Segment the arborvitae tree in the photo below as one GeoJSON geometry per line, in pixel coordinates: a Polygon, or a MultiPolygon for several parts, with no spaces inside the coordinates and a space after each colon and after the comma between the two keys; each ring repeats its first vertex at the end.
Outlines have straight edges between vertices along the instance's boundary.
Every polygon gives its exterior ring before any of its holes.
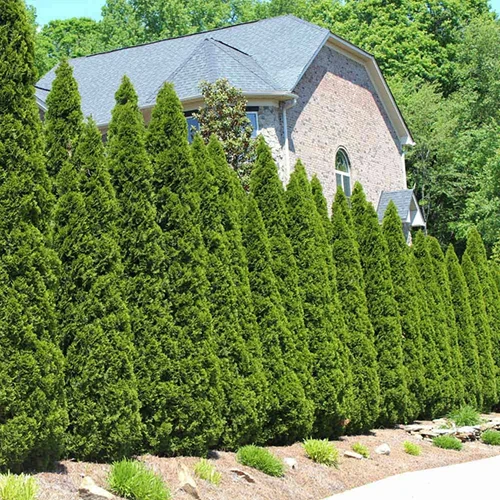
{"type": "Polygon", "coordinates": [[[153,170],[145,147],[145,128],[142,114],[139,109],[137,95],[129,79],[125,76],[115,96],[116,101],[108,132],[108,163],[118,202],[119,212],[117,221],[119,241],[124,269],[124,296],[129,309],[132,336],[137,350],[135,369],[140,395],[142,420],[145,426],[145,447],[148,451],[160,454],[168,452],[166,446],[171,429],[168,424],[171,404],[177,389],[174,380],[175,353],[173,340],[176,335],[167,298],[166,261],[162,243],[163,234],[156,220],[156,209],[153,197],[153,170]]]}
{"type": "MultiPolygon", "coordinates": [[[[251,191],[259,207],[269,239],[272,265],[277,287],[284,307],[287,320],[294,342],[294,349],[290,348],[287,354],[287,359],[295,365],[295,370],[301,380],[308,396],[312,381],[310,369],[311,365],[311,356],[308,348],[307,329],[304,324],[304,313],[299,288],[298,270],[291,243],[287,235],[287,213],[285,201],[285,192],[281,181],[278,175],[278,170],[270,149],[265,142],[264,138],[260,135],[257,146],[257,158],[251,173],[250,186],[251,191]]],[[[313,418],[313,403],[311,399],[309,415],[313,418]]]]}
{"type": "MultiPolygon", "coordinates": [[[[415,236],[413,246],[421,279],[423,284],[428,312],[427,312],[432,322],[433,341],[439,354],[440,359],[439,374],[430,374],[432,379],[439,377],[440,394],[439,399],[435,404],[427,403],[428,416],[439,416],[452,409],[456,400],[455,395],[455,385],[453,377],[453,364],[450,343],[444,310],[442,306],[442,300],[438,283],[431,257],[428,244],[423,232],[419,231],[415,236]]],[[[429,340],[425,337],[427,333],[423,326],[422,331],[424,338],[424,351],[429,340]]]]}
{"type": "Polygon", "coordinates": [[[487,316],[491,332],[492,354],[497,369],[495,377],[496,383],[496,392],[500,396],[500,293],[496,285],[488,264],[485,248],[481,237],[476,228],[472,228],[469,233],[467,241],[466,252],[474,265],[478,276],[485,304],[487,316]]]}
{"type": "Polygon", "coordinates": [[[463,404],[464,396],[463,363],[462,356],[458,339],[458,334],[449,279],[446,266],[444,255],[437,239],[428,236],[427,242],[434,268],[434,273],[437,280],[448,330],[448,336],[450,344],[452,375],[454,382],[454,403],[455,407],[459,407],[463,404]]]}
{"type": "Polygon", "coordinates": [[[327,258],[328,250],[320,245],[326,238],[323,226],[317,211],[304,167],[299,161],[296,165],[286,192],[286,198],[288,213],[288,234],[293,247],[299,273],[299,284],[304,310],[304,317],[309,333],[309,349],[312,355],[312,372],[314,383],[311,391],[315,405],[315,434],[320,437],[329,437],[339,433],[349,415],[352,396],[352,378],[349,363],[349,352],[340,340],[346,336],[345,326],[338,298],[334,295],[327,258]]]}
{"type": "Polygon", "coordinates": [[[40,120],[34,96],[34,86],[36,79],[32,33],[22,0],[0,0],[0,382],[0,470],[20,471],[25,468],[41,468],[50,466],[61,454],[67,418],[64,395],[63,357],[56,343],[57,335],[53,296],[56,282],[57,256],[46,247],[45,237],[50,223],[49,216],[53,200],[50,191],[50,185],[44,162],[40,120]]]}
{"type": "Polygon", "coordinates": [[[477,272],[468,252],[465,252],[462,258],[462,268],[469,292],[469,297],[472,314],[479,359],[481,383],[482,403],[482,409],[488,411],[498,402],[498,395],[496,385],[496,373],[497,369],[492,354],[491,332],[486,311],[485,302],[477,272]]]}
{"type": "Polygon", "coordinates": [[[350,416],[350,422],[348,430],[355,433],[367,431],[374,426],[379,415],[380,407],[380,386],[378,373],[377,354],[374,344],[374,332],[369,316],[365,293],[363,276],[357,244],[353,230],[351,217],[347,199],[340,187],[338,186],[333,206],[332,227],[332,253],[337,272],[337,288],[344,315],[347,330],[346,343],[352,355],[351,360],[351,366],[353,377],[354,398],[350,416]]]}
{"type": "Polygon", "coordinates": [[[326,235],[329,242],[333,241],[332,240],[332,224],[328,212],[328,205],[323,193],[323,189],[321,183],[316,175],[314,175],[311,180],[311,188],[316,207],[324,226],[326,235]]]}
{"type": "Polygon", "coordinates": [[[172,454],[184,453],[201,454],[218,441],[223,428],[223,420],[221,415],[222,393],[218,360],[216,355],[208,297],[209,285],[206,275],[207,254],[200,231],[199,212],[199,197],[195,190],[195,168],[187,139],[187,126],[181,104],[171,84],[165,84],[159,93],[148,130],[147,145],[152,158],[156,194],[157,220],[163,232],[168,271],[169,295],[174,323],[177,327],[177,336],[175,340],[176,362],[174,381],[177,387],[176,399],[169,413],[170,435],[165,449],[172,454]]]}
{"type": "Polygon", "coordinates": [[[269,385],[263,434],[264,440],[281,444],[295,442],[310,434],[312,427],[312,411],[300,380],[294,370],[295,359],[288,359],[288,353],[293,352],[295,348],[293,338],[287,324],[281,297],[279,293],[273,271],[269,242],[260,211],[254,198],[250,196],[244,226],[244,241],[247,252],[250,278],[255,314],[258,322],[263,354],[263,368],[269,385]]]}
{"type": "Polygon", "coordinates": [[[397,302],[395,300],[387,247],[376,213],[371,203],[367,202],[361,184],[355,183],[351,199],[352,213],[355,232],[357,236],[365,284],[365,290],[369,313],[375,334],[375,346],[377,350],[381,395],[381,410],[378,422],[383,425],[392,425],[405,419],[407,412],[408,391],[403,362],[402,331],[397,302]]]}
{"type": "Polygon", "coordinates": [[[197,167],[197,190],[201,196],[201,208],[200,216],[203,240],[208,254],[207,277],[210,285],[209,296],[216,346],[221,368],[221,380],[225,401],[224,415],[226,422],[222,443],[224,447],[234,448],[258,440],[261,434],[264,418],[263,414],[268,388],[260,357],[250,351],[243,335],[244,324],[240,322],[239,314],[238,291],[233,279],[232,259],[226,232],[222,222],[224,210],[224,202],[220,195],[214,164],[200,136],[196,135],[192,144],[193,158],[197,167]]]}
{"type": "Polygon", "coordinates": [[[489,263],[491,272],[499,292],[500,294],[500,262],[499,262],[495,260],[490,260],[489,263]]]}
{"type": "Polygon", "coordinates": [[[54,180],[65,162],[73,156],[77,140],[82,128],[83,120],[83,114],[81,110],[81,101],[76,80],[73,76],[73,69],[65,59],[60,64],[55,72],[55,78],[47,98],[48,109],[45,116],[45,127],[47,166],[48,173],[54,180]]]}
{"type": "Polygon", "coordinates": [[[395,205],[391,200],[384,215],[382,230],[387,244],[389,260],[394,291],[394,296],[398,305],[403,337],[403,353],[405,373],[409,393],[407,409],[407,420],[414,420],[423,414],[425,405],[426,382],[424,360],[424,345],[422,339],[422,311],[420,306],[421,298],[418,291],[416,271],[412,257],[403,232],[401,220],[395,205]]]}
{"type": "Polygon", "coordinates": [[[458,335],[458,341],[463,363],[462,370],[462,375],[464,383],[464,399],[465,403],[479,409],[483,406],[482,401],[481,380],[479,360],[473,317],[469,299],[469,292],[462,269],[456,254],[452,245],[449,245],[446,255],[446,263],[450,286],[452,293],[452,298],[458,335]]]}
{"type": "Polygon", "coordinates": [[[142,431],[137,384],[133,369],[134,351],[131,336],[128,310],[122,296],[122,266],[117,233],[117,205],[105,159],[101,134],[91,119],[84,127],[75,152],[75,161],[65,163],[58,176],[58,185],[62,191],[56,210],[55,233],[55,244],[59,251],[63,267],[64,288],[67,296],[60,296],[61,327],[67,347],[67,392],[70,423],[68,431],[68,451],[73,457],[84,460],[113,460],[130,455],[137,451],[140,444],[142,431]],[[64,210],[73,206],[77,213],[69,214],[64,210]]]}

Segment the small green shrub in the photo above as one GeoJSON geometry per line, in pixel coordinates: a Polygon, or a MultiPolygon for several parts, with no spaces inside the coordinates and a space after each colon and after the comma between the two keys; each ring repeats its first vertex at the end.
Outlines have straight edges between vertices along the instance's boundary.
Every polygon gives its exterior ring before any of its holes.
{"type": "Polygon", "coordinates": [[[270,476],[280,477],[284,475],[284,466],[283,462],[266,449],[252,445],[248,445],[239,449],[237,453],[237,459],[239,463],[259,470],[270,476]]]}
{"type": "Polygon", "coordinates": [[[481,418],[479,413],[476,409],[471,406],[464,406],[450,413],[448,417],[451,420],[459,427],[466,426],[472,426],[477,425],[481,423],[481,418]]]}
{"type": "Polygon", "coordinates": [[[38,486],[35,478],[23,474],[19,475],[14,475],[9,473],[4,475],[0,475],[0,500],[34,500],[36,497],[38,486]]]}
{"type": "Polygon", "coordinates": [[[360,443],[354,443],[352,446],[352,450],[357,453],[361,455],[365,458],[369,458],[370,455],[369,452],[368,448],[360,443]]]}
{"type": "Polygon", "coordinates": [[[414,456],[420,456],[421,454],[421,447],[416,444],[413,443],[408,441],[405,441],[403,445],[404,447],[404,451],[408,454],[414,456]]]}
{"type": "Polygon", "coordinates": [[[170,492],[161,478],[142,463],[138,461],[123,460],[113,463],[108,482],[112,491],[118,495],[131,500],[171,500],[170,492]]]}
{"type": "Polygon", "coordinates": [[[481,434],[481,439],[485,444],[492,445],[500,445],[500,432],[495,430],[487,430],[481,434]]]}
{"type": "Polygon", "coordinates": [[[447,435],[444,435],[433,438],[433,444],[440,448],[459,451],[462,449],[462,442],[453,436],[447,435]]]}
{"type": "Polygon", "coordinates": [[[195,474],[202,479],[206,480],[215,485],[219,485],[221,480],[221,473],[217,471],[213,465],[206,459],[202,459],[195,465],[194,470],[195,474]]]}
{"type": "Polygon", "coordinates": [[[330,466],[338,467],[338,463],[339,453],[335,446],[327,440],[309,439],[304,441],[303,445],[307,456],[315,462],[330,466]]]}

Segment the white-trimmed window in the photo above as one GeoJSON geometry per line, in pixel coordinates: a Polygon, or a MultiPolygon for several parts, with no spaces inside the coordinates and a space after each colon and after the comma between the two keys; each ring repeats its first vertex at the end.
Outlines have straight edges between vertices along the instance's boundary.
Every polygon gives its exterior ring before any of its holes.
{"type": "Polygon", "coordinates": [[[351,170],[349,158],[346,151],[341,147],[336,154],[335,162],[336,182],[336,186],[341,186],[346,196],[349,197],[351,196],[351,170]]]}

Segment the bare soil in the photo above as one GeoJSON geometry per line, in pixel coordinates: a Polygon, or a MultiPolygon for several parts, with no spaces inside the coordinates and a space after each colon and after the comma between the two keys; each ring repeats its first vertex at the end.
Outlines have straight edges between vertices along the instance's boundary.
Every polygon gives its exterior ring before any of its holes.
{"type": "MultiPolygon", "coordinates": [[[[271,451],[281,458],[291,457],[297,459],[298,469],[288,469],[284,478],[272,478],[258,471],[238,464],[234,453],[215,451],[210,459],[222,476],[222,481],[218,487],[194,476],[193,467],[199,459],[192,457],[163,458],[147,455],[139,458],[164,477],[171,490],[174,500],[192,500],[192,496],[180,490],[178,474],[181,462],[188,467],[196,481],[201,500],[318,500],[395,474],[438,467],[500,455],[500,447],[489,446],[479,442],[467,442],[461,452],[439,449],[428,441],[419,440],[401,429],[375,429],[368,435],[344,437],[334,442],[340,453],[340,464],[338,469],[315,464],[307,458],[300,443],[285,447],[268,447],[271,451]],[[358,460],[342,456],[345,450],[349,450],[356,441],[367,446],[371,455],[369,459],[358,460]],[[403,449],[404,441],[414,442],[422,446],[422,455],[417,457],[406,454],[403,449]],[[375,448],[386,442],[392,450],[388,457],[375,454],[375,448]],[[250,483],[230,471],[235,468],[248,473],[256,482],[250,483]]],[[[79,485],[83,476],[88,475],[100,486],[107,488],[106,479],[110,469],[109,465],[68,461],[59,462],[57,472],[37,474],[40,488],[39,500],[77,500],[79,485]]]]}

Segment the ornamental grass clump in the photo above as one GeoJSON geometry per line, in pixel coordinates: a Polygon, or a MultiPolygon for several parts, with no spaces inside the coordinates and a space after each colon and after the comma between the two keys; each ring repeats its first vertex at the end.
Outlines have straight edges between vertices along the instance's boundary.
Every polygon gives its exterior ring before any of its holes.
{"type": "Polygon", "coordinates": [[[207,481],[213,484],[218,486],[220,483],[222,475],[216,469],[207,459],[202,459],[195,465],[194,470],[195,474],[202,479],[207,481]]]}
{"type": "Polygon", "coordinates": [[[309,439],[304,441],[304,449],[308,457],[315,462],[329,466],[333,466],[338,468],[339,462],[339,453],[335,446],[327,440],[309,439]]]}
{"type": "Polygon", "coordinates": [[[472,426],[477,425],[481,423],[481,418],[479,412],[471,406],[467,405],[451,412],[448,417],[451,420],[459,427],[466,426],[472,426]]]}
{"type": "Polygon", "coordinates": [[[492,430],[486,430],[481,436],[481,438],[482,442],[489,445],[493,445],[500,446],[500,431],[492,430]]]}
{"type": "Polygon", "coordinates": [[[270,476],[281,477],[284,475],[284,467],[283,462],[266,449],[252,445],[248,445],[239,449],[236,457],[238,462],[242,464],[256,469],[270,476]]]}
{"type": "Polygon", "coordinates": [[[414,443],[407,441],[403,442],[404,450],[407,454],[414,456],[420,456],[421,454],[421,447],[414,443]]]}
{"type": "Polygon", "coordinates": [[[357,453],[361,455],[365,458],[369,458],[370,454],[368,448],[360,443],[354,443],[352,446],[352,450],[357,453]]]}
{"type": "Polygon", "coordinates": [[[445,435],[441,435],[433,439],[433,444],[438,447],[444,449],[460,451],[463,447],[462,442],[453,436],[445,435]]]}
{"type": "Polygon", "coordinates": [[[36,480],[32,477],[23,474],[19,475],[9,474],[0,475],[0,500],[34,500],[36,497],[38,486],[36,480]]]}
{"type": "Polygon", "coordinates": [[[130,500],[170,500],[171,496],[169,490],[159,475],[155,474],[152,470],[148,469],[142,462],[124,459],[113,464],[108,481],[111,489],[115,494],[130,500]]]}

